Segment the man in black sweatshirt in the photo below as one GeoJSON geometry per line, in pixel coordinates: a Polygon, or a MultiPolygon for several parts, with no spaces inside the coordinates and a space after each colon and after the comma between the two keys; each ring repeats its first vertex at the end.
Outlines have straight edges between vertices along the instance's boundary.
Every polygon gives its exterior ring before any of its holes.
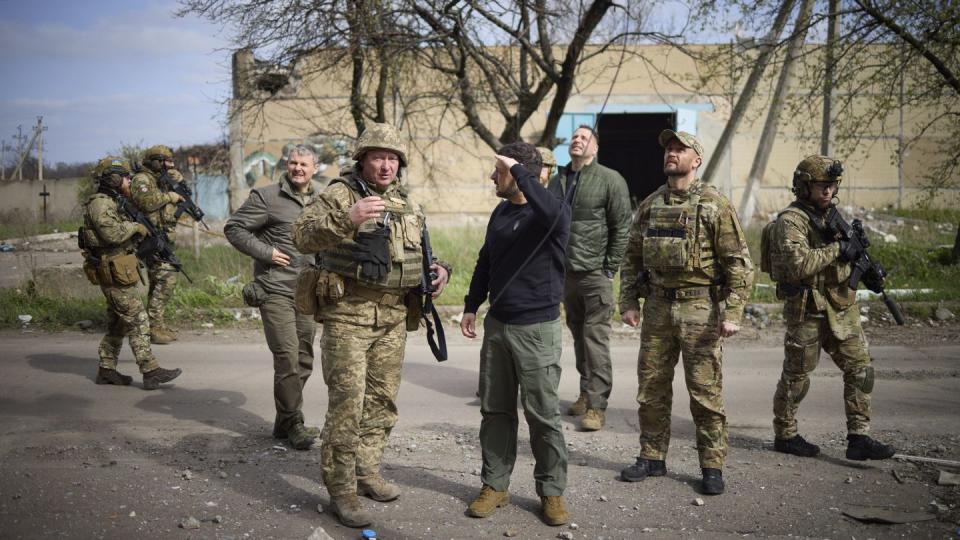
{"type": "Polygon", "coordinates": [[[468,514],[475,517],[487,517],[509,502],[508,486],[516,457],[518,423],[517,394],[519,387],[536,465],[534,471],[537,493],[541,497],[543,522],[555,526],[565,524],[570,519],[562,497],[566,485],[567,453],[561,425],[557,390],[561,373],[560,361],[562,338],[559,307],[563,294],[566,247],[569,235],[571,212],[566,202],[547,191],[538,181],[542,160],[535,146],[525,143],[511,143],[499,149],[495,172],[491,175],[498,196],[505,199],[492,213],[465,303],[463,319],[460,324],[463,336],[476,338],[476,312],[489,295],[490,309],[485,319],[480,368],[481,429],[480,436],[483,462],[481,494],[469,505],[468,514]]]}

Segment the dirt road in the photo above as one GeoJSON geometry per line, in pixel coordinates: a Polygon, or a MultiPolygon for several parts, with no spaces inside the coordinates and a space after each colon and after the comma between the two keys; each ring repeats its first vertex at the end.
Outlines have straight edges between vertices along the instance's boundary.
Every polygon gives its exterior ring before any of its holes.
{"type": "MultiPolygon", "coordinates": [[[[725,471],[727,494],[707,498],[696,492],[699,474],[688,403],[681,379],[676,380],[672,443],[667,476],[631,485],[614,479],[637,453],[636,382],[636,343],[621,338],[614,346],[615,385],[604,431],[591,434],[578,432],[572,418],[564,417],[570,459],[567,503],[577,527],[550,528],[538,521],[530,452],[521,415],[521,449],[511,488],[514,503],[486,520],[468,518],[463,510],[479,489],[480,452],[477,437],[480,415],[476,392],[479,343],[451,336],[451,361],[437,365],[421,336],[410,336],[399,403],[401,415],[385,457],[385,474],[403,488],[404,494],[395,504],[366,503],[375,513],[379,538],[551,538],[568,531],[575,538],[721,538],[733,536],[863,538],[940,538],[957,536],[959,487],[937,487],[935,468],[896,461],[860,463],[846,461],[839,372],[825,356],[801,410],[801,433],[824,449],[821,458],[803,459],[771,452],[771,399],[783,355],[779,347],[734,340],[725,346],[725,391],[732,447],[725,471]],[[934,520],[900,525],[863,524],[841,514],[855,505],[886,506],[899,511],[929,513],[934,520]]],[[[180,342],[155,349],[163,365],[182,367],[186,373],[169,389],[146,393],[137,385],[122,388],[93,385],[98,334],[0,332],[0,537],[145,538],[290,538],[359,537],[359,531],[340,527],[329,513],[317,513],[328,497],[319,480],[319,450],[296,452],[272,440],[271,359],[258,331],[187,332],[180,342]],[[188,516],[199,520],[199,529],[179,528],[188,516]]],[[[940,343],[923,346],[874,346],[879,381],[874,394],[874,433],[906,453],[960,460],[960,343],[940,343]]],[[[305,408],[308,424],[322,425],[327,393],[318,374],[309,382],[305,408]]],[[[565,347],[561,393],[564,408],[578,393],[571,347],[565,347]]],[[[121,371],[136,374],[128,351],[123,352],[121,371]]]]}

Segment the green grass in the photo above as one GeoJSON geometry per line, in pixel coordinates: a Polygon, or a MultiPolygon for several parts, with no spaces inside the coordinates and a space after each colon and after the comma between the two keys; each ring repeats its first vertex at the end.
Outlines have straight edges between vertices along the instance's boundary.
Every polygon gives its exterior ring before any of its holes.
{"type": "Polygon", "coordinates": [[[955,224],[960,223],[960,210],[948,208],[904,208],[900,209],[893,209],[882,213],[910,219],[915,219],[929,221],[937,223],[950,223],[955,224]]]}
{"type": "Polygon", "coordinates": [[[0,240],[6,240],[59,232],[76,232],[82,223],[80,220],[51,223],[32,223],[14,218],[6,218],[0,221],[0,240]]]}
{"type": "Polygon", "coordinates": [[[106,324],[105,300],[101,298],[93,299],[55,298],[37,296],[29,287],[23,289],[0,289],[0,327],[15,328],[21,325],[17,315],[26,314],[33,316],[30,325],[53,330],[59,330],[67,328],[81,320],[90,320],[100,327],[106,324]]]}

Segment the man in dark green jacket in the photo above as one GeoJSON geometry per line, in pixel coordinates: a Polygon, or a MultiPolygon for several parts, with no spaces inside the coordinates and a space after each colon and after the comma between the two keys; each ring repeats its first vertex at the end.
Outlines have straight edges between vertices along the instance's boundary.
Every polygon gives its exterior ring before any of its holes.
{"type": "Polygon", "coordinates": [[[596,162],[598,139],[593,127],[582,125],[575,130],[570,142],[571,164],[561,168],[549,184],[548,190],[568,200],[573,211],[567,257],[564,302],[567,326],[573,334],[577,369],[580,375],[580,395],[567,411],[571,415],[584,415],[580,427],[585,431],[596,431],[604,426],[607,402],[612,386],[612,368],[609,347],[609,340],[614,304],[612,284],[625,250],[630,226],[631,213],[628,188],[625,180],[619,173],[596,162]]]}
{"type": "Polygon", "coordinates": [[[273,435],[279,439],[287,439],[295,449],[308,450],[319,433],[316,428],[305,428],[302,410],[303,388],[312,371],[314,357],[313,348],[316,326],[312,316],[298,313],[295,308],[294,296],[299,271],[312,260],[298,251],[292,241],[292,225],[303,209],[323,187],[311,179],[318,169],[316,154],[307,146],[296,146],[289,151],[286,172],[279,183],[251,190],[248,200],[229,218],[224,228],[225,236],[235,248],[254,259],[254,282],[244,288],[244,301],[253,307],[259,307],[268,346],[274,358],[274,393],[276,413],[273,435]]]}

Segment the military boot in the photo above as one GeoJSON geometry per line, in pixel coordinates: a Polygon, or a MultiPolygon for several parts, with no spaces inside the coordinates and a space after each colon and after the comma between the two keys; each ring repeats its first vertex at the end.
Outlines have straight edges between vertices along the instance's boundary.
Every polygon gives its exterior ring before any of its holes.
{"type": "Polygon", "coordinates": [[[891,458],[896,452],[892,446],[881,443],[866,435],[862,435],[848,434],[848,446],[846,452],[846,459],[861,461],[868,460],[881,460],[891,458]]]}
{"type": "Polygon", "coordinates": [[[395,500],[400,496],[401,492],[400,488],[396,485],[388,481],[379,474],[357,477],[357,489],[358,495],[365,496],[373,500],[380,502],[387,502],[395,500]]]}
{"type": "Polygon", "coordinates": [[[637,456],[636,463],[622,470],[620,476],[623,481],[632,482],[638,482],[643,480],[649,476],[666,476],[665,460],[653,460],[637,456]]]}
{"type": "Polygon", "coordinates": [[[132,381],[132,377],[119,373],[118,370],[99,367],[95,382],[97,384],[130,385],[132,381]]]}
{"type": "Polygon", "coordinates": [[[588,405],[588,401],[586,393],[581,392],[578,398],[567,410],[567,414],[573,416],[579,416],[584,415],[587,411],[588,405]]]}
{"type": "Polygon", "coordinates": [[[725,489],[725,484],[722,475],[722,470],[715,468],[702,468],[702,492],[707,495],[718,495],[724,493],[725,489]]]}
{"type": "Polygon", "coordinates": [[[542,512],[542,517],[545,524],[552,526],[558,526],[566,524],[569,520],[569,514],[565,507],[563,496],[541,496],[542,512]]]}
{"type": "Polygon", "coordinates": [[[315,440],[314,436],[310,434],[303,424],[297,423],[287,430],[287,437],[288,441],[293,448],[297,450],[308,450],[313,444],[315,440]]]}
{"type": "Polygon", "coordinates": [[[152,344],[167,344],[177,340],[178,338],[174,332],[164,327],[158,327],[150,329],[150,340],[152,344]]]}
{"type": "Polygon", "coordinates": [[[801,435],[797,435],[788,439],[775,439],[774,448],[778,452],[790,454],[802,457],[815,457],[820,454],[820,449],[817,445],[807,442],[801,435]]]}
{"type": "MultiPolygon", "coordinates": [[[[275,439],[283,440],[288,438],[288,431],[282,428],[277,424],[275,424],[272,434],[275,439]]],[[[307,426],[303,426],[307,433],[315,439],[319,439],[322,433],[321,429],[314,426],[307,426]]]]}
{"type": "Polygon", "coordinates": [[[143,373],[143,390],[153,390],[159,388],[160,384],[169,382],[177,378],[182,372],[179,368],[170,370],[162,368],[157,368],[149,372],[143,373]]]}
{"type": "Polygon", "coordinates": [[[598,431],[605,425],[605,411],[600,409],[595,409],[591,408],[586,411],[585,417],[581,421],[581,431],[598,431]]]}
{"type": "Polygon", "coordinates": [[[505,506],[509,503],[510,496],[508,491],[498,491],[484,484],[479,495],[469,506],[467,512],[471,517],[486,518],[493,514],[497,508],[505,506]]]}
{"type": "Polygon", "coordinates": [[[356,494],[351,493],[338,496],[331,496],[330,507],[331,512],[334,513],[342,524],[349,527],[358,528],[366,526],[372,523],[372,517],[362,506],[356,494]]]}

